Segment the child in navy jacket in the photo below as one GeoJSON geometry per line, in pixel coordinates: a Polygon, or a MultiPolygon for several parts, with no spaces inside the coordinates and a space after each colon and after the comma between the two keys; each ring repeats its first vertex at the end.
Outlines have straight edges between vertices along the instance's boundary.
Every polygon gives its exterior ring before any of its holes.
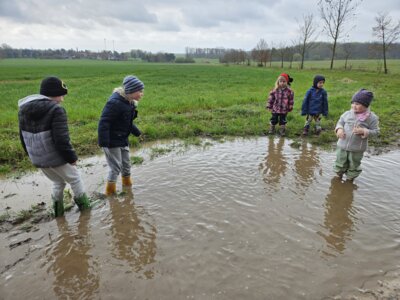
{"type": "Polygon", "coordinates": [[[140,131],[133,122],[137,115],[137,102],[144,96],[144,83],[134,76],[130,75],[125,77],[121,87],[116,88],[104,106],[98,127],[98,139],[99,145],[103,150],[105,154],[109,169],[105,193],[107,195],[111,195],[116,193],[116,182],[120,173],[122,176],[122,187],[128,187],[132,186],[132,181],[130,176],[131,168],[129,143],[128,138],[131,133],[137,137],[141,135],[140,131]]]}
{"type": "Polygon", "coordinates": [[[321,122],[321,115],[326,117],[328,114],[328,98],[326,90],[323,88],[325,81],[324,76],[320,75],[315,75],[313,82],[313,86],[307,91],[302,104],[302,110],[301,114],[302,116],[306,115],[306,122],[303,131],[303,135],[308,135],[310,128],[310,126],[313,119],[315,122],[315,131],[318,136],[322,131],[321,122]]]}

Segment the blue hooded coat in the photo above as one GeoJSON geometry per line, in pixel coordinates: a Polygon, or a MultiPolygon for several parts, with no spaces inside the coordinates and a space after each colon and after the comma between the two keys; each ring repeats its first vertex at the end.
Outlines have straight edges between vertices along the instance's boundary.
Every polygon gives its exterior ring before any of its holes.
{"type": "Polygon", "coordinates": [[[317,87],[318,81],[325,81],[324,77],[320,75],[316,75],[314,79],[313,86],[307,91],[302,104],[302,110],[301,115],[316,115],[321,114],[326,117],[328,114],[328,100],[327,93],[324,88],[318,89],[317,87]]]}

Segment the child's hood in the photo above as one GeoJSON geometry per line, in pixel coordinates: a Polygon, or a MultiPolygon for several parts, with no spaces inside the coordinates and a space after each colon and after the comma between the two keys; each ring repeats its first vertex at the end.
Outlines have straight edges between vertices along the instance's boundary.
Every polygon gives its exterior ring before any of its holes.
{"type": "Polygon", "coordinates": [[[318,82],[322,81],[325,82],[325,77],[322,75],[316,75],[313,80],[313,87],[317,89],[319,88],[317,86],[318,82]]]}
{"type": "Polygon", "coordinates": [[[37,94],[35,95],[31,95],[19,100],[18,103],[19,109],[22,114],[32,119],[37,120],[41,118],[48,113],[48,111],[58,104],[47,97],[42,95],[37,94]]]}
{"type": "Polygon", "coordinates": [[[23,98],[18,101],[18,107],[21,107],[26,104],[36,100],[49,99],[51,99],[47,97],[39,94],[33,94],[35,95],[30,95],[24,98],[23,98]]]}

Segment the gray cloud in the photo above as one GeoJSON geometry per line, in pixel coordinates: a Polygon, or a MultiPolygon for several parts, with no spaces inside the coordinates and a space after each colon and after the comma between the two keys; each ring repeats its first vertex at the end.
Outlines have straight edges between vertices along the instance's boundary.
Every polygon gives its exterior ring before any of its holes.
{"type": "MultiPolygon", "coordinates": [[[[91,50],[103,49],[105,40],[117,45],[116,51],[126,51],[139,48],[150,51],[160,51],[183,52],[186,46],[238,48],[248,50],[254,47],[262,37],[269,44],[289,43],[298,37],[298,23],[304,14],[313,13],[316,21],[322,27],[316,0],[249,0],[245,1],[233,0],[154,0],[150,1],[136,0],[70,0],[66,1],[54,0],[0,0],[0,34],[2,41],[14,47],[53,48],[84,48],[91,50]]],[[[387,0],[379,2],[375,0],[363,0],[348,25],[349,33],[348,39],[358,41],[373,41],[372,30],[377,12],[386,11],[396,20],[400,20],[400,2],[396,0],[387,0]]],[[[318,40],[330,40],[325,34],[320,34],[318,40]]]]}

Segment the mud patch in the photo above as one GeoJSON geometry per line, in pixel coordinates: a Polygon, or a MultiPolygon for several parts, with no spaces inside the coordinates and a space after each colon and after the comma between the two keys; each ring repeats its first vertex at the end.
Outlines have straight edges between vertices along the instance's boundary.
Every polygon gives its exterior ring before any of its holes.
{"type": "Polygon", "coordinates": [[[346,78],[346,77],[342,79],[341,78],[340,82],[346,84],[348,84],[356,82],[356,81],[349,78],[346,78]]]}

